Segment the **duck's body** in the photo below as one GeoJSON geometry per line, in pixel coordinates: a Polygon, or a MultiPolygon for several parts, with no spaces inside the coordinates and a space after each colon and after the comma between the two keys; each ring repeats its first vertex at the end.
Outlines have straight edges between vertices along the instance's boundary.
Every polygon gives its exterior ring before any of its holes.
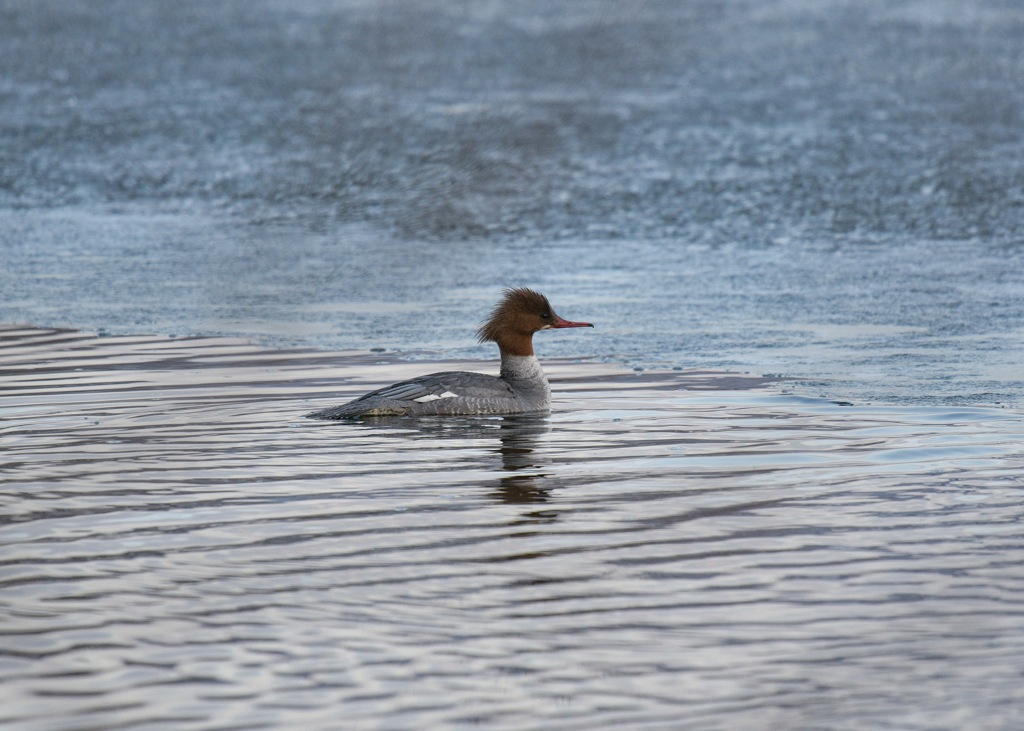
{"type": "Polygon", "coordinates": [[[532,333],[545,329],[593,326],[588,323],[570,322],[558,317],[551,309],[545,296],[528,289],[506,290],[505,296],[478,331],[479,340],[497,342],[501,356],[501,370],[498,376],[462,371],[439,372],[404,381],[367,394],[346,404],[307,414],[312,418],[330,419],[406,415],[490,415],[513,414],[547,411],[550,406],[550,386],[532,347],[532,333]]]}

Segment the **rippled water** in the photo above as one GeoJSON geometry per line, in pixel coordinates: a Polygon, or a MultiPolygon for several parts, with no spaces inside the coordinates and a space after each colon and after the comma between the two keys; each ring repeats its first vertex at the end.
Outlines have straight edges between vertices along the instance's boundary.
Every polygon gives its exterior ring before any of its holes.
{"type": "Polygon", "coordinates": [[[263,350],[227,339],[99,338],[78,332],[7,327],[2,333],[2,526],[0,530],[0,722],[17,729],[483,728],[785,728],[1014,729],[1024,724],[1024,414],[1010,409],[849,406],[787,394],[785,384],[723,373],[678,371],[636,373],[584,362],[549,362],[556,400],[550,416],[334,424],[300,418],[314,405],[338,402],[369,387],[451,363],[383,363],[378,355],[263,350]]]}
{"type": "Polygon", "coordinates": [[[119,334],[105,339],[69,330],[0,329],[0,725],[5,730],[461,728],[1024,729],[1024,369],[1024,107],[1021,3],[998,0],[779,0],[416,2],[234,0],[219,2],[0,0],[0,320],[119,334]],[[557,400],[550,417],[335,424],[308,421],[301,414],[400,378],[460,364],[419,360],[491,357],[488,347],[467,347],[472,326],[509,284],[544,290],[563,316],[599,323],[589,336],[544,339],[557,400]],[[127,336],[142,332],[260,337],[264,350],[236,340],[127,336]],[[720,370],[783,374],[776,382],[720,370]]]}

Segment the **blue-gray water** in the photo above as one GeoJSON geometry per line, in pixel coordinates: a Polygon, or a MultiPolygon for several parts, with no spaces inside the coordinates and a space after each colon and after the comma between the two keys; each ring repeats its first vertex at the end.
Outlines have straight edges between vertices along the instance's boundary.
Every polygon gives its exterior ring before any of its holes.
{"type": "Polygon", "coordinates": [[[644,2],[523,2],[510,7],[482,2],[135,2],[92,4],[9,0],[0,5],[0,292],[0,321],[137,333],[233,333],[273,342],[340,349],[382,347],[480,358],[490,353],[472,344],[472,329],[505,285],[535,285],[566,312],[598,323],[598,337],[545,343],[548,355],[592,355],[632,365],[668,364],[776,373],[808,380],[808,394],[876,402],[1022,405],[1024,350],[1024,6],[1017,2],[644,2]]]}
{"type": "Polygon", "coordinates": [[[1021,491],[1024,486],[1024,5],[1018,2],[603,2],[76,2],[0,0],[0,324],[0,391],[0,720],[13,729],[203,728],[637,727],[1015,729],[1024,723],[1021,491]],[[473,343],[473,328],[506,285],[544,290],[564,317],[596,322],[597,330],[537,335],[557,396],[549,418],[345,426],[307,422],[300,414],[384,383],[451,365],[488,370],[493,349],[473,343]]]}

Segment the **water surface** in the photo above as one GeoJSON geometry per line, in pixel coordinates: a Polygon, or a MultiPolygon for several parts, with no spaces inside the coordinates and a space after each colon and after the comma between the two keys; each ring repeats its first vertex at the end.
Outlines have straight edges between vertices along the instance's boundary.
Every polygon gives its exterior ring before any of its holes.
{"type": "Polygon", "coordinates": [[[244,0],[166,3],[159,0],[72,4],[53,0],[5,0],[0,8],[0,320],[116,333],[231,334],[272,344],[342,350],[378,347],[480,360],[490,351],[473,347],[472,330],[506,286],[532,286],[548,294],[564,316],[597,323],[593,337],[548,338],[542,351],[549,356],[595,356],[619,364],[781,374],[805,381],[805,394],[859,402],[1024,407],[1024,53],[1024,8],[1007,1],[687,0],[493,3],[244,0]]]}
{"type": "Polygon", "coordinates": [[[546,363],[556,395],[550,416],[388,420],[352,424],[306,420],[301,414],[401,376],[468,364],[388,362],[379,354],[262,350],[238,340],[96,336],[70,331],[7,328],[2,332],[2,464],[0,720],[16,729],[170,728],[645,728],[788,728],[1013,729],[1024,720],[1023,508],[1024,414],[1012,409],[848,406],[787,393],[788,384],[726,373],[665,370],[645,373],[564,359],[546,363]]]}
{"type": "Polygon", "coordinates": [[[323,0],[115,1],[0,0],[0,324],[0,362],[0,722],[6,730],[375,728],[1018,729],[1024,727],[1023,479],[1024,323],[1024,9],[1006,0],[875,0],[488,2],[323,0]],[[555,405],[548,417],[319,424],[301,415],[403,377],[490,360],[494,349],[473,344],[473,329],[507,285],[543,290],[563,317],[595,322],[595,331],[538,334],[537,347],[554,381],[555,405]]]}

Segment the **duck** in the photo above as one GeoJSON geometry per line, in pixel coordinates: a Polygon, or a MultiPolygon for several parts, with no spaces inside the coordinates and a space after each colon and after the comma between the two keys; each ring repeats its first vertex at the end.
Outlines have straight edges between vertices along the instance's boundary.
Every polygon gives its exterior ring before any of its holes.
{"type": "Polygon", "coordinates": [[[533,348],[533,334],[546,330],[593,327],[591,323],[565,320],[556,314],[545,295],[526,287],[506,289],[488,317],[477,329],[478,342],[494,342],[500,351],[499,375],[465,371],[442,371],[399,382],[368,393],[346,403],[305,414],[308,418],[332,420],[359,419],[370,417],[457,415],[509,415],[550,411],[551,397],[550,385],[533,348]]]}

